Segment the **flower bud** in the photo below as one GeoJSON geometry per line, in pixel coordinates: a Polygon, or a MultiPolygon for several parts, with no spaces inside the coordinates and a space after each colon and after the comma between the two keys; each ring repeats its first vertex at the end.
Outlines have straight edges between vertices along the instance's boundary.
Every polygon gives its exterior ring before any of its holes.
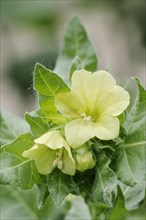
{"type": "Polygon", "coordinates": [[[92,153],[89,149],[88,146],[84,145],[74,151],[75,155],[76,165],[76,169],[82,172],[88,169],[92,169],[95,165],[95,159],[94,161],[92,153]]]}

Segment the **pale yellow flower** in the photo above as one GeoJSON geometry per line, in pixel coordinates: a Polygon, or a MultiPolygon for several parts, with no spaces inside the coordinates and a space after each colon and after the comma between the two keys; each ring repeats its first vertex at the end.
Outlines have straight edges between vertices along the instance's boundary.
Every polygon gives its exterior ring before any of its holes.
{"type": "Polygon", "coordinates": [[[121,87],[116,85],[116,81],[111,74],[105,71],[97,71],[93,73],[89,72],[85,70],[78,70],[73,73],[72,79],[72,83],[70,92],[57,94],[55,98],[55,103],[56,107],[60,113],[64,115],[68,120],[68,122],[65,127],[65,133],[67,141],[71,147],[76,148],[80,146],[91,138],[96,137],[102,140],[108,140],[116,138],[119,134],[119,121],[118,116],[126,109],[129,104],[129,93],[121,87]]]}
{"type": "Polygon", "coordinates": [[[46,133],[38,138],[34,140],[35,144],[32,148],[28,150],[23,152],[23,156],[35,161],[35,163],[39,173],[45,175],[50,174],[56,167],[62,171],[64,173],[70,175],[74,175],[75,173],[75,162],[72,156],[72,154],[70,148],[63,137],[60,131],[56,130],[57,131],[50,131],[46,133]]]}

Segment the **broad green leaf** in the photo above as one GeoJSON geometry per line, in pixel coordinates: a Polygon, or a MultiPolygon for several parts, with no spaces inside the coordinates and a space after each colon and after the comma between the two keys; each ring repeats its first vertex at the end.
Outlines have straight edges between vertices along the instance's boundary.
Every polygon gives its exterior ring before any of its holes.
{"type": "Polygon", "coordinates": [[[60,206],[67,195],[71,192],[70,185],[70,178],[69,176],[64,174],[60,171],[57,169],[55,169],[48,177],[48,186],[49,192],[52,198],[52,199],[57,206],[60,206]]]}
{"type": "Polygon", "coordinates": [[[83,63],[78,56],[76,56],[72,63],[70,70],[70,75],[69,73],[70,77],[70,81],[71,80],[72,74],[73,74],[75,70],[79,70],[84,68],[84,64],[83,63]]]}
{"type": "Polygon", "coordinates": [[[69,88],[67,86],[59,76],[54,73],[50,70],[44,67],[40,64],[36,64],[35,70],[34,81],[34,86],[36,90],[37,90],[39,94],[50,97],[50,98],[55,96],[57,94],[61,92],[65,92],[69,91],[69,88]]]}
{"type": "Polygon", "coordinates": [[[25,114],[25,118],[29,125],[30,125],[33,136],[36,138],[40,136],[49,130],[49,125],[48,123],[44,123],[41,117],[32,115],[27,113],[25,114]]]}
{"type": "Polygon", "coordinates": [[[51,71],[47,69],[41,65],[40,64],[36,64],[35,70],[34,81],[34,86],[36,90],[39,94],[39,103],[42,111],[47,121],[52,121],[53,123],[57,123],[65,120],[63,116],[58,113],[54,103],[55,96],[59,93],[66,92],[70,90],[60,77],[51,71]]]}
{"type": "Polygon", "coordinates": [[[134,80],[136,81],[138,88],[137,96],[134,104],[131,108],[127,113],[125,121],[123,125],[125,128],[127,132],[127,136],[124,137],[123,144],[122,142],[116,152],[117,162],[115,166],[116,168],[116,173],[118,177],[119,180],[127,185],[132,186],[133,186],[137,183],[143,182],[145,178],[145,174],[146,154],[146,132],[145,134],[146,126],[146,92],[145,90],[140,83],[141,82],[137,79],[134,80]]]}
{"type": "Polygon", "coordinates": [[[110,160],[105,154],[106,153],[102,152],[98,154],[95,170],[95,180],[93,184],[92,191],[92,198],[95,203],[103,203],[109,206],[110,207],[112,207],[114,200],[115,202],[116,195],[116,191],[117,181],[115,173],[109,168],[110,160]]]}
{"type": "Polygon", "coordinates": [[[128,212],[125,219],[123,220],[145,220],[146,218],[146,198],[144,203],[140,208],[132,210],[128,212]]]}
{"type": "Polygon", "coordinates": [[[72,203],[72,207],[71,208],[65,217],[65,220],[83,220],[88,219],[86,220],[91,220],[91,218],[88,207],[85,203],[82,197],[78,196],[79,197],[74,197],[70,199],[72,203]]]}
{"type": "Polygon", "coordinates": [[[92,170],[87,170],[83,172],[76,171],[76,173],[74,177],[73,176],[72,189],[73,194],[77,195],[81,195],[83,196],[86,203],[88,203],[88,201],[92,200],[92,188],[94,181],[95,174],[94,173],[94,169],[90,169],[92,170]]]}
{"type": "Polygon", "coordinates": [[[22,158],[22,153],[26,150],[30,148],[34,145],[34,143],[32,135],[29,133],[25,133],[27,134],[23,134],[17,137],[14,141],[9,144],[5,145],[2,147],[0,152],[3,153],[10,153],[10,154],[15,156],[19,159],[21,159],[25,161],[27,159],[23,157],[22,158]]]}
{"type": "Polygon", "coordinates": [[[8,143],[15,138],[15,135],[14,135],[12,130],[10,129],[8,124],[6,122],[2,116],[1,112],[0,114],[0,122],[1,132],[0,141],[0,145],[3,145],[8,143]]]}
{"type": "Polygon", "coordinates": [[[33,146],[34,142],[32,137],[30,133],[26,133],[26,134],[21,135],[18,137],[11,143],[2,147],[0,152],[2,153],[0,154],[1,160],[1,169],[0,174],[1,184],[8,185],[13,185],[23,189],[31,188],[34,182],[33,171],[33,163],[25,158],[22,157],[22,152],[28,149],[33,146]]]}
{"type": "Polygon", "coordinates": [[[95,206],[95,204],[93,205],[89,204],[89,209],[93,220],[95,219],[100,220],[109,220],[109,209],[110,211],[109,206],[108,208],[105,204],[101,203],[97,203],[99,204],[95,206]]]}
{"type": "Polygon", "coordinates": [[[124,201],[124,197],[120,189],[118,191],[118,195],[116,203],[110,213],[109,220],[123,220],[125,215],[126,215],[127,211],[125,207],[124,201]]]}
{"type": "Polygon", "coordinates": [[[0,186],[1,190],[1,219],[5,220],[10,219],[26,219],[26,220],[30,219],[34,219],[39,220],[39,218],[35,203],[35,193],[34,189],[32,190],[23,191],[11,186],[0,186]]]}
{"type": "Polygon", "coordinates": [[[81,24],[79,20],[75,15],[69,23],[65,33],[63,45],[58,58],[55,69],[54,71],[61,76],[62,79],[68,84],[70,80],[70,70],[76,58],[83,64],[82,68],[87,69],[85,70],[93,71],[97,70],[97,60],[96,56],[95,51],[89,40],[85,30],[83,26],[81,24]]]}
{"type": "Polygon", "coordinates": [[[1,198],[1,213],[0,215],[2,220],[23,220],[21,219],[28,220],[49,220],[47,219],[54,220],[58,220],[63,219],[67,212],[70,207],[69,206],[68,202],[64,203],[60,208],[57,208],[53,203],[51,199],[52,198],[48,198],[43,208],[39,210],[38,209],[36,205],[36,187],[34,187],[30,190],[20,190],[17,188],[10,186],[0,186],[1,198]]]}
{"type": "Polygon", "coordinates": [[[132,107],[128,113],[127,111],[126,119],[124,123],[124,126],[127,131],[128,134],[130,134],[132,133],[139,128],[141,128],[141,123],[143,126],[144,120],[145,118],[146,120],[146,113],[145,115],[146,107],[146,91],[142,85],[139,79],[135,78],[132,79],[136,82],[138,88],[137,92],[137,96],[135,97],[135,101],[132,107]]]}
{"type": "Polygon", "coordinates": [[[123,194],[125,198],[125,205],[128,210],[132,210],[140,207],[144,200],[145,196],[146,182],[141,182],[143,183],[140,183],[134,186],[135,187],[130,187],[125,185],[121,183],[120,182],[120,186],[122,190],[123,194]]]}
{"type": "Polygon", "coordinates": [[[19,135],[21,134],[29,131],[29,128],[26,122],[20,118],[13,115],[7,114],[1,114],[0,112],[0,122],[1,132],[0,141],[0,145],[4,145],[9,143],[15,138],[19,135]]]}
{"type": "Polygon", "coordinates": [[[47,184],[38,184],[37,187],[38,187],[37,196],[37,205],[38,209],[40,209],[44,207],[47,197],[48,199],[49,193],[47,184]]]}

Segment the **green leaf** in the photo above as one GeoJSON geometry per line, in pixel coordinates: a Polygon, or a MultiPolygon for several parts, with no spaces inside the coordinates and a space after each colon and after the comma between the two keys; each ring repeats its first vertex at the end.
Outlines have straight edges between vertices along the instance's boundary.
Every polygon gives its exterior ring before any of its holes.
{"type": "Polygon", "coordinates": [[[141,128],[141,122],[143,126],[144,119],[146,119],[145,110],[146,112],[146,91],[142,85],[141,84],[140,80],[136,78],[133,78],[133,79],[136,83],[138,88],[137,93],[137,97],[136,95],[135,101],[133,105],[129,111],[128,113],[127,111],[126,119],[124,123],[124,127],[126,128],[128,134],[130,134],[132,133],[139,128],[141,128]]]}
{"type": "Polygon", "coordinates": [[[37,205],[38,209],[42,209],[44,207],[46,200],[50,194],[49,193],[47,184],[38,184],[37,187],[38,187],[37,196],[37,205]]]}
{"type": "Polygon", "coordinates": [[[19,219],[34,219],[39,220],[39,219],[35,203],[35,193],[34,189],[25,191],[19,190],[18,189],[11,186],[0,186],[1,190],[1,213],[1,219],[5,220],[12,219],[10,220],[19,219]],[[9,208],[9,212],[8,210],[9,208]]]}
{"type": "Polygon", "coordinates": [[[91,220],[91,218],[88,208],[88,206],[87,206],[81,196],[80,198],[79,196],[77,197],[69,198],[72,202],[72,206],[71,208],[65,217],[65,220],[91,220]]]}
{"type": "Polygon", "coordinates": [[[39,94],[39,102],[43,115],[44,113],[45,118],[48,122],[51,121],[54,123],[57,123],[65,120],[63,116],[58,113],[56,108],[54,102],[55,97],[58,93],[67,92],[70,90],[60,77],[51,71],[47,69],[41,65],[40,64],[36,64],[35,70],[34,81],[34,86],[36,90],[39,94]]]}
{"type": "Polygon", "coordinates": [[[97,70],[97,60],[96,56],[95,51],[89,40],[85,30],[84,29],[79,20],[75,15],[69,23],[67,29],[65,33],[63,45],[58,58],[55,69],[54,71],[59,74],[64,81],[68,84],[70,80],[70,70],[76,58],[84,65],[81,67],[89,71],[93,71],[97,70]]]}
{"type": "Polygon", "coordinates": [[[20,118],[9,114],[3,114],[3,116],[0,112],[0,122],[1,132],[0,141],[0,145],[4,145],[9,143],[15,138],[19,135],[23,133],[28,132],[29,128],[26,122],[20,118]]]}
{"type": "Polygon", "coordinates": [[[71,192],[70,185],[70,178],[69,176],[64,174],[60,171],[57,169],[55,169],[48,177],[48,186],[49,192],[52,198],[52,199],[57,206],[60,206],[67,195],[71,192]]]}
{"type": "Polygon", "coordinates": [[[118,195],[116,203],[110,213],[109,220],[115,220],[113,219],[118,220],[123,220],[127,212],[126,208],[125,207],[124,201],[124,197],[120,189],[118,191],[118,195]]]}
{"type": "Polygon", "coordinates": [[[38,209],[35,202],[36,198],[36,187],[31,188],[33,189],[27,190],[21,190],[17,188],[10,186],[0,186],[1,198],[1,215],[0,215],[2,220],[18,220],[22,219],[29,220],[48,220],[46,219],[58,220],[63,219],[67,212],[70,207],[70,206],[69,202],[64,203],[60,208],[57,208],[53,203],[50,197],[47,200],[44,207],[42,209],[38,210],[38,209]]]}
{"type": "Polygon", "coordinates": [[[22,157],[22,152],[28,149],[33,146],[34,142],[32,137],[30,133],[26,133],[26,134],[21,135],[17,138],[11,143],[2,147],[0,152],[1,152],[0,156],[1,160],[1,169],[0,174],[1,184],[18,186],[19,188],[26,189],[31,188],[34,182],[34,178],[32,174],[33,172],[33,163],[30,161],[22,157]]]}
{"type": "Polygon", "coordinates": [[[72,188],[72,193],[76,195],[81,195],[83,196],[86,203],[88,203],[88,201],[92,200],[92,188],[94,181],[95,174],[94,173],[94,169],[90,169],[92,170],[87,170],[83,172],[76,171],[76,173],[74,177],[73,175],[72,188]]]}
{"type": "Polygon", "coordinates": [[[44,123],[41,117],[32,115],[28,113],[26,113],[25,116],[25,118],[29,125],[30,125],[33,136],[36,138],[42,135],[48,131],[49,129],[49,125],[48,123],[44,123]]]}
{"type": "Polygon", "coordinates": [[[70,69],[70,75],[69,73],[70,77],[70,81],[71,80],[72,74],[73,74],[75,70],[79,70],[84,68],[84,64],[83,63],[78,56],[76,56],[73,61],[70,69]]]}
{"type": "Polygon", "coordinates": [[[65,92],[69,91],[69,88],[67,86],[59,76],[54,73],[50,70],[44,67],[40,64],[36,64],[35,70],[34,81],[34,86],[36,90],[37,90],[39,94],[50,97],[54,97],[57,94],[61,92],[65,92]]]}
{"type": "Polygon", "coordinates": [[[117,181],[115,173],[109,168],[110,160],[105,154],[103,151],[102,152],[98,154],[98,158],[96,163],[95,172],[95,180],[93,184],[92,191],[92,197],[94,202],[97,203],[103,203],[109,206],[110,207],[112,207],[116,197],[116,191],[117,181]]]}
{"type": "Polygon", "coordinates": [[[118,194],[115,202],[111,208],[108,207],[103,204],[99,204],[95,206],[95,204],[89,203],[89,207],[92,218],[92,219],[105,220],[127,220],[129,219],[125,218],[129,212],[126,210],[125,205],[124,197],[122,192],[123,190],[121,192],[120,186],[118,189],[118,194]]]}
{"type": "Polygon", "coordinates": [[[0,122],[1,132],[0,141],[0,145],[3,145],[8,143],[15,138],[15,137],[13,133],[9,127],[9,126],[6,122],[2,116],[1,112],[0,115],[0,122]]]}
{"type": "Polygon", "coordinates": [[[23,134],[17,137],[14,141],[9,144],[5,145],[1,148],[1,153],[9,153],[9,154],[17,156],[17,158],[21,159],[25,161],[26,160],[23,156],[22,158],[22,153],[26,150],[32,147],[34,144],[33,138],[31,134],[29,133],[25,133],[27,134],[23,134]]]}
{"type": "Polygon", "coordinates": [[[145,220],[146,218],[146,209],[145,211],[146,203],[146,198],[144,203],[140,208],[136,209],[133,210],[128,212],[125,219],[123,220],[145,220]]]}
{"type": "Polygon", "coordinates": [[[146,153],[146,137],[145,133],[146,123],[146,90],[143,88],[138,79],[133,79],[135,80],[138,87],[137,97],[136,97],[134,105],[131,108],[127,113],[125,121],[123,125],[127,131],[127,135],[117,149],[116,154],[117,161],[115,166],[116,168],[116,173],[118,177],[119,180],[127,185],[132,186],[133,186],[137,183],[143,182],[145,179],[145,175],[146,153]]]}
{"type": "Polygon", "coordinates": [[[140,183],[136,185],[134,186],[136,187],[130,187],[125,185],[121,183],[120,182],[120,186],[122,190],[123,194],[125,198],[125,205],[128,210],[132,210],[140,207],[143,202],[145,197],[145,192],[146,184],[145,182],[141,182],[143,183],[140,183]]]}
{"type": "Polygon", "coordinates": [[[99,204],[95,206],[95,204],[93,205],[89,204],[89,209],[93,220],[95,219],[102,220],[109,220],[109,209],[110,211],[109,206],[108,208],[105,204],[101,203],[97,203],[99,204]]]}

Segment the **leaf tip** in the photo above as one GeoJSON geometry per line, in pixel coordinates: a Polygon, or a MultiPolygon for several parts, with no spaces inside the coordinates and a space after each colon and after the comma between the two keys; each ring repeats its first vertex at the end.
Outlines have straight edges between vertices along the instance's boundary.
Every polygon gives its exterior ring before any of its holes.
{"type": "Polygon", "coordinates": [[[73,21],[80,22],[80,20],[78,16],[76,15],[78,14],[73,14],[73,15],[70,21],[73,21]]]}
{"type": "Polygon", "coordinates": [[[35,64],[34,73],[38,71],[37,70],[40,68],[43,68],[43,65],[39,63],[37,63],[35,64]]]}

